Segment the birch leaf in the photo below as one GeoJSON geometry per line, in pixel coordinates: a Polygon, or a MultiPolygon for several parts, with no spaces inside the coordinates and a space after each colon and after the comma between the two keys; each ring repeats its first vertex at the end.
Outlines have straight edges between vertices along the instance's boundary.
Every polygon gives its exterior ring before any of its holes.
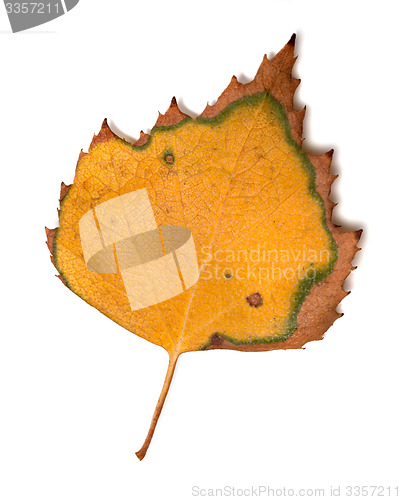
{"type": "Polygon", "coordinates": [[[253,82],[240,84],[235,77],[213,106],[208,106],[199,117],[192,119],[180,110],[174,97],[166,114],[161,114],[149,135],[143,133],[134,145],[113,134],[105,119],[99,134],[94,138],[87,153],[80,153],[73,185],[62,185],[58,228],[47,232],[52,259],[65,285],[92,306],[127,330],[165,349],[170,359],[166,377],[148,435],[137,456],[142,460],[148,448],[170,384],[178,357],[185,352],[219,348],[247,351],[300,348],[309,341],[322,339],[324,333],[339,316],[335,309],[346,294],[341,285],[350,272],[361,231],[345,232],[331,220],[334,204],[329,199],[330,188],[335,176],[330,173],[332,151],[321,155],[312,155],[302,149],[302,123],[306,109],[293,109],[293,95],[300,81],[292,77],[295,36],[270,60],[265,56],[253,82]]]}

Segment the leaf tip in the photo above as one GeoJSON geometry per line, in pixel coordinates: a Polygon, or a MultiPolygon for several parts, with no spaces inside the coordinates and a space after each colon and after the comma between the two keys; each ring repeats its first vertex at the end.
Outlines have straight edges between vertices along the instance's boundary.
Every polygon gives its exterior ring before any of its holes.
{"type": "Polygon", "coordinates": [[[54,239],[56,232],[57,228],[51,229],[45,227],[46,235],[46,244],[50,253],[50,259],[52,264],[56,267],[54,259],[54,249],[53,247],[54,243],[54,239]]]}
{"type": "Polygon", "coordinates": [[[68,286],[62,275],[58,274],[60,275],[56,275],[57,279],[58,277],[62,283],[67,287],[68,287],[68,286]]]}
{"type": "Polygon", "coordinates": [[[176,124],[189,117],[180,110],[178,106],[176,97],[173,97],[171,101],[170,105],[165,114],[159,112],[157,120],[155,124],[155,127],[171,126],[176,124]]]}
{"type": "MultiPolygon", "coordinates": [[[[62,181],[60,188],[59,202],[60,202],[64,199],[68,192],[71,187],[71,185],[67,185],[63,182],[62,181]]],[[[84,154],[81,149],[81,152],[84,156],[84,154]]]]}
{"type": "Polygon", "coordinates": [[[354,234],[356,242],[355,246],[356,248],[356,253],[361,250],[361,247],[358,247],[357,244],[359,241],[362,235],[363,231],[363,229],[358,230],[354,231],[354,234]]]}
{"type": "Polygon", "coordinates": [[[46,241],[47,246],[51,254],[53,254],[53,242],[56,231],[56,228],[52,229],[50,229],[45,226],[46,238],[47,238],[46,241]]]}
{"type": "Polygon", "coordinates": [[[138,140],[134,143],[134,146],[143,146],[147,142],[149,138],[149,134],[144,133],[141,129],[140,134],[140,136],[138,140]]]}
{"type": "Polygon", "coordinates": [[[293,46],[291,47],[295,47],[296,37],[296,33],[293,33],[287,44],[288,45],[293,46]]]}

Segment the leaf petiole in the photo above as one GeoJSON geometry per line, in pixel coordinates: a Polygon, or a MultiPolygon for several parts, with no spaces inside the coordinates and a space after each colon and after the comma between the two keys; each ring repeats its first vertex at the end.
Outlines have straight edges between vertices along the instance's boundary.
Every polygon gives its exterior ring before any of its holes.
{"type": "Polygon", "coordinates": [[[145,457],[146,454],[151,441],[159,418],[172,380],[179,354],[175,352],[174,354],[170,355],[168,368],[162,389],[154,412],[148,433],[143,444],[140,450],[136,452],[136,455],[140,461],[145,457]]]}

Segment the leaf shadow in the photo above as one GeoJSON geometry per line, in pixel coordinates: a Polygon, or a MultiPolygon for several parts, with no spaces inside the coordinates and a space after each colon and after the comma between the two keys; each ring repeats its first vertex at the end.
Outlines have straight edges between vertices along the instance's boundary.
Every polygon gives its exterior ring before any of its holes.
{"type": "Polygon", "coordinates": [[[113,133],[115,133],[119,138],[123,139],[131,144],[134,144],[137,140],[137,139],[130,135],[126,133],[120,128],[117,126],[113,119],[109,120],[108,119],[108,124],[113,133]]]}
{"type": "Polygon", "coordinates": [[[198,117],[200,115],[199,114],[195,112],[186,105],[183,99],[183,97],[179,97],[177,100],[177,104],[178,104],[180,110],[184,113],[188,115],[192,118],[194,119],[198,117]]]}
{"type": "MultiPolygon", "coordinates": [[[[306,113],[303,122],[303,138],[306,138],[302,145],[302,150],[313,155],[320,155],[332,149],[335,151],[333,156],[330,170],[332,174],[339,176],[343,173],[336,160],[336,151],[340,149],[339,145],[333,144],[329,147],[325,147],[313,141],[314,136],[311,125],[311,119],[309,114],[307,105],[301,101],[298,90],[303,83],[300,76],[298,72],[298,63],[299,59],[296,59],[292,73],[293,77],[301,80],[300,84],[294,95],[293,101],[293,105],[296,110],[303,109],[306,105],[306,113]]],[[[363,230],[358,243],[360,249],[366,241],[367,229],[366,225],[363,221],[351,222],[340,215],[335,206],[332,216],[332,221],[335,225],[340,226],[344,232],[363,230]]],[[[338,205],[341,201],[340,183],[335,180],[331,187],[329,199],[338,205]]],[[[298,32],[296,42],[297,49],[295,54],[304,53],[300,46],[303,42],[303,33],[298,32]]],[[[345,289],[349,290],[353,288],[353,272],[345,281],[344,285],[345,289]]],[[[359,250],[353,260],[353,265],[356,266],[361,262],[362,254],[359,250]]]]}

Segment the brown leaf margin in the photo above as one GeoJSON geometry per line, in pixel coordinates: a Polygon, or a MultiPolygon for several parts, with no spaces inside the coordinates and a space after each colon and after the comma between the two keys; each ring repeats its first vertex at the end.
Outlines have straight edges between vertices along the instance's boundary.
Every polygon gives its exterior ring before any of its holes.
{"type": "MultiPolygon", "coordinates": [[[[54,239],[58,228],[50,229],[45,226],[46,236],[46,244],[49,250],[50,254],[50,259],[55,268],[56,267],[54,259],[54,239]]],[[[68,193],[69,189],[70,189],[71,185],[66,185],[63,181],[60,188],[59,202],[59,206],[63,200],[68,193]]],[[[62,282],[66,286],[68,285],[60,274],[56,275],[62,282]]],[[[83,154],[84,154],[81,149],[78,162],[79,162],[83,154]]],[[[58,209],[58,214],[60,214],[60,209],[58,209]]]]}

